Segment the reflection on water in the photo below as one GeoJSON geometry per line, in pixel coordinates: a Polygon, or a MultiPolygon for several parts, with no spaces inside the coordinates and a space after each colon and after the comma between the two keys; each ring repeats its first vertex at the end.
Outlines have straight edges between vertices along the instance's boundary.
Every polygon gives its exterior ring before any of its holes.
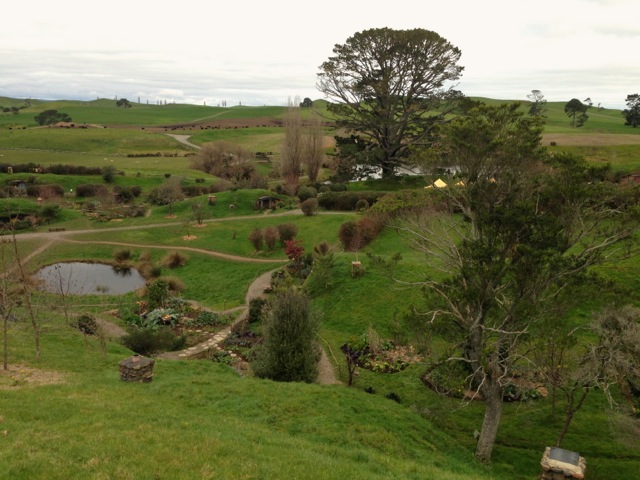
{"type": "Polygon", "coordinates": [[[41,283],[41,289],[52,293],[85,294],[124,294],[144,286],[145,280],[136,269],[132,268],[115,267],[110,265],[97,263],[71,262],[67,263],[59,263],[42,268],[35,276],[41,283]]]}

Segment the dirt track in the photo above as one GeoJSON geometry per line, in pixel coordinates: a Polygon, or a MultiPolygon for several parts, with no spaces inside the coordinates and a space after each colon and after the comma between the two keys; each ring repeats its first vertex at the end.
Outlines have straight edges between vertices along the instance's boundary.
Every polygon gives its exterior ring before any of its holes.
{"type": "Polygon", "coordinates": [[[550,145],[551,142],[555,142],[559,146],[605,146],[628,145],[635,145],[640,144],[640,135],[632,134],[603,134],[594,133],[590,134],[547,134],[543,135],[542,142],[543,145],[550,145]]]}

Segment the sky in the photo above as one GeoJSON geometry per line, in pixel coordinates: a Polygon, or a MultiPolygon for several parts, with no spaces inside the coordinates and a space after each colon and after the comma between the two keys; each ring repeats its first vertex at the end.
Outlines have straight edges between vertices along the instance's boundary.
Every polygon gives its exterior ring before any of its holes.
{"type": "Polygon", "coordinates": [[[590,100],[606,108],[625,108],[626,95],[640,93],[640,3],[636,0],[540,0],[526,3],[518,0],[460,0],[452,2],[425,0],[326,0],[310,3],[286,0],[183,0],[179,1],[137,0],[80,1],[76,0],[28,0],[3,3],[0,33],[0,95],[17,98],[90,100],[98,98],[123,98],[144,103],[169,102],[214,105],[283,105],[298,98],[324,99],[316,87],[319,66],[332,55],[335,44],[344,44],[354,33],[373,28],[411,29],[418,28],[434,31],[462,51],[459,64],[465,68],[456,88],[468,96],[525,101],[532,90],[539,90],[548,101],[590,100]]]}

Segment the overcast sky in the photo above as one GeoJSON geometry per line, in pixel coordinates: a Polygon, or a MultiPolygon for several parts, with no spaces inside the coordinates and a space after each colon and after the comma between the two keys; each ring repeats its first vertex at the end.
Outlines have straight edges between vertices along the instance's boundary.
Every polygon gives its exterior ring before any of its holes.
{"type": "Polygon", "coordinates": [[[371,28],[424,29],[435,31],[462,51],[460,63],[465,69],[458,87],[467,96],[481,96],[499,99],[524,100],[533,89],[540,90],[547,100],[566,102],[573,98],[587,99],[608,108],[624,108],[626,95],[640,92],[640,3],[636,0],[540,0],[526,3],[518,0],[459,0],[455,2],[424,0],[323,0],[316,2],[280,0],[186,0],[166,2],[155,0],[28,0],[3,3],[0,33],[0,96],[46,99],[72,99],[119,98],[152,103],[160,101],[214,105],[226,101],[228,105],[285,105],[289,98],[323,98],[315,86],[319,65],[332,55],[334,44],[342,44],[354,33],[371,28]]]}

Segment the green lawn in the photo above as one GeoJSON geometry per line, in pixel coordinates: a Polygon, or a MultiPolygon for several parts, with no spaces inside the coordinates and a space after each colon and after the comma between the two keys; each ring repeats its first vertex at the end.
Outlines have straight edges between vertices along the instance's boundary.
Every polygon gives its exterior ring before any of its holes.
{"type": "MultiPolygon", "coordinates": [[[[31,386],[19,373],[0,374],[0,471],[9,479],[145,479],[240,478],[361,479],[527,480],[538,477],[543,448],[553,444],[562,422],[561,410],[552,418],[550,399],[506,405],[491,466],[480,465],[473,459],[475,430],[481,428],[483,404],[441,397],[424,386],[420,379],[430,358],[390,375],[360,369],[354,387],[275,383],[240,376],[231,368],[205,360],[173,361],[158,359],[151,384],[127,384],[118,379],[118,362],[132,353],[113,340],[103,352],[97,339],[86,338],[64,322],[59,303],[47,295],[38,295],[36,307],[43,322],[43,357],[38,363],[33,356],[33,336],[24,311],[18,308],[8,336],[10,363],[45,372],[45,378],[63,375],[56,384],[31,386]]],[[[68,260],[111,261],[115,249],[130,248],[135,260],[146,252],[156,264],[170,251],[180,251],[189,258],[183,267],[161,272],[179,278],[186,286],[183,296],[218,311],[242,305],[249,282],[287,260],[282,246],[257,253],[247,238],[253,229],[293,222],[306,252],[325,240],[335,249],[331,288],[314,292],[313,307],[321,313],[321,341],[341,379],[347,379],[340,345],[373,330],[385,340],[400,336],[406,313],[425,309],[419,281],[439,274],[428,269],[424,257],[391,229],[385,229],[375,241],[356,254],[341,252],[337,231],[343,222],[359,218],[357,213],[347,212],[302,216],[293,199],[271,214],[256,211],[254,201],[271,191],[238,189],[216,193],[217,204],[208,205],[208,195],[185,199],[170,206],[152,206],[143,217],[96,223],[80,213],[81,202],[69,195],[60,201],[63,213],[52,226],[99,231],[74,234],[52,244],[26,264],[31,273],[46,264],[68,260]],[[198,226],[191,209],[195,202],[204,205],[204,226],[198,226]],[[375,258],[389,259],[398,253],[401,258],[393,269],[382,267],[375,258]],[[351,275],[353,260],[361,261],[366,272],[357,278],[351,275]],[[217,253],[239,256],[251,261],[220,258],[217,253]]],[[[115,178],[115,186],[140,186],[145,194],[172,176],[191,186],[201,177],[207,187],[218,180],[190,168],[190,150],[162,133],[151,133],[141,128],[221,118],[280,117],[283,107],[231,107],[172,105],[135,105],[127,110],[116,108],[113,99],[90,102],[35,102],[17,115],[0,116],[0,163],[21,163],[114,166],[126,174],[115,178]],[[75,122],[110,125],[107,129],[33,129],[33,115],[50,107],[70,114],[75,122]],[[152,152],[177,153],[177,157],[127,158],[127,154],[152,152]],[[124,124],[136,128],[111,128],[124,124]]],[[[563,446],[587,457],[588,478],[614,480],[634,478],[640,468],[638,419],[609,408],[599,392],[593,392],[575,419],[563,446]]],[[[549,103],[547,133],[635,133],[616,110],[592,111],[583,128],[570,130],[563,103],[549,103]]],[[[262,128],[190,131],[194,143],[224,140],[238,142],[255,151],[279,152],[282,129],[262,128]]],[[[616,171],[637,170],[639,146],[559,147],[578,152],[594,162],[610,162],[616,171]]],[[[71,297],[74,313],[107,312],[139,300],[135,293],[119,296],[71,297]]],[[[612,280],[628,288],[628,301],[638,305],[638,260],[632,259],[600,269],[612,280]]],[[[354,191],[423,188],[423,178],[377,180],[348,185],[354,191]]],[[[60,183],[67,191],[85,183],[104,183],[99,176],[44,175],[36,176],[40,183],[60,183]]],[[[19,252],[24,256],[49,243],[48,224],[38,228],[40,238],[19,240],[19,252]]],[[[0,199],[0,211],[35,212],[35,199],[0,199]]],[[[607,299],[598,294],[571,314],[581,323],[607,299]]],[[[425,352],[436,355],[445,342],[434,334],[425,352]]],[[[0,183],[33,175],[0,173],[0,183]]]]}

